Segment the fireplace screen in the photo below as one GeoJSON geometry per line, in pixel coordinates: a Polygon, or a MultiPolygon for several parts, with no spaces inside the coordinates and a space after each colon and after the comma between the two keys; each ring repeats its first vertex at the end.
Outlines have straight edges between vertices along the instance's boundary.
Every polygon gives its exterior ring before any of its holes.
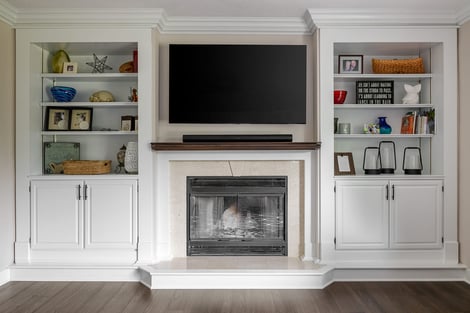
{"type": "Polygon", "coordinates": [[[188,234],[187,255],[287,255],[286,216],[287,177],[188,177],[188,234]]]}

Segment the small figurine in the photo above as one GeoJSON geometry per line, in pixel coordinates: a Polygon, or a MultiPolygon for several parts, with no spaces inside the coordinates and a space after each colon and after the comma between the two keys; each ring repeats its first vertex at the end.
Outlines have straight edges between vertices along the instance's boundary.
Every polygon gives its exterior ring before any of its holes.
{"type": "Polygon", "coordinates": [[[129,101],[134,102],[138,102],[138,100],[137,89],[131,87],[130,90],[130,96],[128,97],[129,101]]]}
{"type": "Polygon", "coordinates": [[[404,87],[407,93],[403,99],[402,98],[403,104],[415,104],[419,103],[419,93],[421,90],[421,84],[416,84],[418,85],[413,86],[406,84],[405,83],[404,87]]]}
{"type": "Polygon", "coordinates": [[[117,158],[118,164],[116,167],[116,168],[115,172],[118,173],[124,172],[125,174],[124,165],[125,159],[126,147],[127,146],[123,145],[118,152],[116,156],[117,158]]]}

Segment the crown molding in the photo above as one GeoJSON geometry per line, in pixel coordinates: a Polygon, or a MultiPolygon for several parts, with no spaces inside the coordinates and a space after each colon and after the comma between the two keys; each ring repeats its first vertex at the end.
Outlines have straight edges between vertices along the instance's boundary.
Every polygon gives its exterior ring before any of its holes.
{"type": "Polygon", "coordinates": [[[17,10],[4,0],[0,0],[0,19],[16,28],[97,28],[155,28],[164,34],[254,34],[305,35],[312,34],[317,28],[324,27],[445,27],[457,27],[470,20],[470,5],[459,13],[451,12],[422,11],[405,12],[398,10],[385,10],[372,9],[368,10],[348,9],[308,9],[303,17],[296,18],[246,17],[198,17],[180,16],[174,17],[168,16],[163,9],[25,9],[17,10]]]}
{"type": "Polygon", "coordinates": [[[162,34],[221,34],[225,33],[236,34],[311,34],[311,30],[306,24],[304,18],[248,18],[226,17],[168,17],[163,9],[57,9],[53,10],[49,9],[25,9],[17,12],[12,24],[17,28],[94,28],[98,27],[105,28],[157,28],[162,34]]]}
{"type": "Polygon", "coordinates": [[[85,28],[152,28],[157,27],[164,13],[163,9],[66,9],[36,9],[32,10],[25,9],[17,11],[16,19],[14,24],[15,28],[74,28],[78,27],[85,28]]]}
{"type": "Polygon", "coordinates": [[[456,13],[452,12],[420,11],[405,12],[402,10],[384,10],[372,9],[368,10],[346,9],[342,10],[332,9],[307,9],[308,13],[315,28],[330,27],[441,27],[446,27],[455,28],[458,26],[456,13]]]}
{"type": "Polygon", "coordinates": [[[470,21],[470,4],[467,8],[458,13],[457,18],[458,25],[462,25],[469,21],[470,21]]]}
{"type": "Polygon", "coordinates": [[[221,34],[225,33],[234,34],[259,34],[300,35],[311,34],[311,30],[308,26],[303,18],[264,18],[258,17],[254,18],[222,17],[165,17],[162,20],[160,26],[160,32],[166,34],[221,34]]]}
{"type": "Polygon", "coordinates": [[[13,6],[12,6],[7,2],[3,0],[0,0],[0,20],[12,26],[14,26],[15,20],[16,22],[16,17],[17,13],[13,6]]]}

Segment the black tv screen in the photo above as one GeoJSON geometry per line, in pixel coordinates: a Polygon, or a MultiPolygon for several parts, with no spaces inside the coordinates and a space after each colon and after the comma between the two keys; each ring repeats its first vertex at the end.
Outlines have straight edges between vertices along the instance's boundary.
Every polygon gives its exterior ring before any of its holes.
{"type": "Polygon", "coordinates": [[[306,45],[213,45],[171,44],[169,48],[169,123],[220,123],[243,124],[306,124],[306,45]]]}

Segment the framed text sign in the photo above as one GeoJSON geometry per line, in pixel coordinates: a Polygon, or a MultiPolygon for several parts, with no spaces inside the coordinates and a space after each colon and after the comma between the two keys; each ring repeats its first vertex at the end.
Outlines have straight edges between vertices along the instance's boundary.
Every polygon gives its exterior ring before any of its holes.
{"type": "Polygon", "coordinates": [[[394,81],[356,81],[356,104],[394,104],[394,81]]]}

